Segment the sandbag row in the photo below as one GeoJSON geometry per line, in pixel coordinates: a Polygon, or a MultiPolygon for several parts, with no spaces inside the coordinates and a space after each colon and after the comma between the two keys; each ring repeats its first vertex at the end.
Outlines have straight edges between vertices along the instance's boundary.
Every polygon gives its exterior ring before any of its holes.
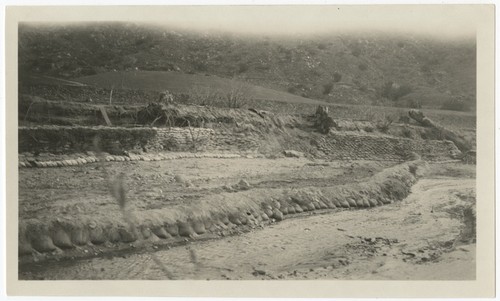
{"type": "MultiPolygon", "coordinates": [[[[157,154],[130,154],[121,156],[119,155],[108,155],[103,156],[106,162],[144,161],[154,161],[171,160],[187,158],[239,158],[243,156],[237,154],[219,153],[218,154],[208,153],[159,153],[157,154]]],[[[40,168],[47,167],[57,167],[74,166],[98,162],[100,161],[100,157],[93,155],[86,156],[79,156],[68,159],[59,158],[55,159],[45,159],[25,158],[19,159],[19,167],[36,167],[40,168]]]]}
{"type": "Polygon", "coordinates": [[[133,212],[133,220],[114,214],[119,218],[83,216],[68,218],[57,217],[51,220],[41,220],[35,219],[21,220],[19,224],[19,255],[26,255],[38,252],[46,252],[61,251],[87,245],[128,244],[138,241],[158,242],[181,238],[192,238],[207,233],[222,235],[229,230],[242,227],[253,228],[284,219],[288,216],[304,212],[329,209],[368,208],[403,200],[410,192],[412,186],[421,174],[426,162],[412,161],[389,168],[375,175],[366,182],[319,188],[309,188],[290,190],[276,190],[257,195],[262,199],[245,197],[252,195],[252,191],[231,194],[233,201],[224,197],[220,201],[208,204],[211,210],[202,212],[197,208],[170,208],[133,212]]]}

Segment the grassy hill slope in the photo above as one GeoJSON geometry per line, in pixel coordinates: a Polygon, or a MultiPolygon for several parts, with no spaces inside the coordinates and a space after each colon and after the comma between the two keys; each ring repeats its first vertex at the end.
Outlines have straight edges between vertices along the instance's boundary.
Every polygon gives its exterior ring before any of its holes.
{"type": "Polygon", "coordinates": [[[245,96],[251,99],[281,101],[291,103],[322,104],[326,104],[325,102],[309,99],[288,93],[258,86],[239,81],[213,76],[190,74],[184,74],[179,72],[157,71],[140,71],[120,72],[108,72],[95,75],[82,77],[76,81],[103,88],[108,88],[128,89],[152,91],[160,91],[168,90],[176,94],[191,94],[198,91],[202,93],[206,91],[225,93],[233,92],[237,91],[245,94],[245,96]]]}
{"type": "Polygon", "coordinates": [[[227,34],[179,32],[169,29],[122,23],[103,23],[97,24],[57,26],[21,25],[19,31],[19,65],[21,74],[36,73],[73,79],[113,71],[130,71],[135,70],[176,72],[180,74],[206,74],[243,81],[309,98],[321,99],[333,103],[372,104],[437,108],[445,107],[459,109],[475,106],[475,41],[440,41],[408,36],[343,35],[308,37],[259,37],[237,36],[227,34]]]}

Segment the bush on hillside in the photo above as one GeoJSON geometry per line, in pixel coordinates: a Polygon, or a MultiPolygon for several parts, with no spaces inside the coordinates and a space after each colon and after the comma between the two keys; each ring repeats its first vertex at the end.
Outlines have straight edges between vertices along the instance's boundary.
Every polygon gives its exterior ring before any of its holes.
{"type": "Polygon", "coordinates": [[[376,123],[376,126],[378,130],[384,133],[387,133],[391,125],[395,120],[396,119],[394,116],[388,115],[384,115],[382,119],[381,117],[376,123]]]}
{"type": "Polygon", "coordinates": [[[409,94],[413,91],[412,87],[408,85],[402,85],[395,91],[394,95],[395,99],[393,100],[397,100],[402,97],[409,94]]]}
{"type": "Polygon", "coordinates": [[[184,103],[188,103],[203,106],[221,107],[236,108],[240,108],[244,106],[248,102],[249,98],[249,86],[241,83],[234,83],[227,91],[223,91],[214,89],[210,87],[196,87],[192,90],[187,98],[184,103]]]}
{"type": "Polygon", "coordinates": [[[193,62],[193,67],[196,71],[203,72],[207,71],[208,70],[208,66],[204,62],[200,61],[197,61],[193,62]]]}
{"type": "Polygon", "coordinates": [[[248,100],[248,86],[242,85],[233,85],[235,86],[231,87],[230,91],[225,94],[225,101],[226,107],[233,108],[240,108],[247,104],[248,100]]]}
{"type": "Polygon", "coordinates": [[[395,83],[391,81],[389,81],[384,84],[380,89],[380,96],[387,98],[393,101],[397,101],[398,100],[402,97],[409,94],[413,91],[412,87],[408,85],[398,85],[395,83]]]}
{"type": "Polygon", "coordinates": [[[340,73],[336,72],[333,74],[333,81],[336,82],[340,82],[340,81],[342,77],[342,75],[340,73]]]}
{"type": "Polygon", "coordinates": [[[431,71],[431,66],[427,65],[429,64],[425,64],[421,66],[420,69],[423,73],[430,73],[431,71]]]}
{"type": "Polygon", "coordinates": [[[414,137],[414,135],[412,131],[409,127],[406,126],[402,128],[401,132],[402,136],[406,138],[410,138],[413,139],[414,137]]]}
{"type": "Polygon", "coordinates": [[[328,46],[324,43],[319,43],[318,45],[318,49],[323,50],[325,50],[327,47],[328,46]]]}
{"type": "Polygon", "coordinates": [[[323,95],[327,95],[331,92],[333,87],[333,83],[327,83],[323,85],[323,95]]]}
{"type": "Polygon", "coordinates": [[[421,109],[422,107],[421,101],[416,99],[410,99],[408,100],[407,101],[407,106],[410,108],[417,109],[421,109]]]}
{"type": "Polygon", "coordinates": [[[467,103],[465,101],[455,100],[457,99],[452,99],[443,103],[443,104],[441,107],[441,109],[447,110],[462,111],[469,111],[469,107],[467,103]]]}
{"type": "Polygon", "coordinates": [[[238,71],[239,73],[243,73],[247,71],[248,71],[249,67],[248,64],[244,63],[239,63],[238,67],[238,71]]]}
{"type": "Polygon", "coordinates": [[[354,45],[356,46],[353,46],[351,50],[351,54],[356,57],[359,57],[361,54],[361,49],[358,45],[354,45]]]}

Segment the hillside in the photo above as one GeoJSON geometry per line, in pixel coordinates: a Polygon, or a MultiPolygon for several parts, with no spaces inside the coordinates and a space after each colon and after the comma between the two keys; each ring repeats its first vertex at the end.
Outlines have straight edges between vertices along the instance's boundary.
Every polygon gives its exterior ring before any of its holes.
{"type": "Polygon", "coordinates": [[[132,71],[128,72],[109,72],[78,78],[79,82],[98,87],[105,88],[111,88],[141,90],[162,92],[160,91],[168,90],[176,94],[209,93],[208,91],[217,92],[240,92],[245,94],[256,100],[267,100],[282,101],[292,103],[326,104],[319,101],[302,97],[285,92],[262,87],[239,81],[214,76],[191,74],[186,74],[178,72],[166,71],[132,71]]]}
{"type": "Polygon", "coordinates": [[[25,74],[40,74],[73,79],[113,71],[130,71],[135,70],[176,72],[180,74],[195,74],[215,76],[243,81],[309,98],[320,99],[333,103],[372,104],[464,110],[475,106],[475,41],[437,41],[416,37],[360,35],[356,36],[280,37],[248,37],[225,34],[180,32],[168,29],[121,23],[97,24],[57,26],[22,25],[19,29],[19,66],[22,79],[25,74]]]}

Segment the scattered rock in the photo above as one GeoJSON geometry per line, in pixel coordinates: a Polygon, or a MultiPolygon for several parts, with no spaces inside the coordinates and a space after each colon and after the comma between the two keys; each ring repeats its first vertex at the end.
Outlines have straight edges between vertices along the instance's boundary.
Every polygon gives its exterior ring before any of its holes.
{"type": "Polygon", "coordinates": [[[303,153],[293,150],[286,150],[283,152],[286,157],[293,157],[298,158],[303,157],[303,153]]]}
{"type": "Polygon", "coordinates": [[[251,188],[251,186],[246,180],[242,179],[237,184],[232,187],[237,190],[247,190],[251,188]]]}
{"type": "Polygon", "coordinates": [[[261,275],[260,276],[266,275],[266,271],[258,269],[255,269],[254,267],[254,272],[253,270],[252,275],[257,276],[261,275]]]}
{"type": "Polygon", "coordinates": [[[184,176],[180,175],[176,175],[175,174],[174,179],[177,183],[186,183],[188,181],[184,176]]]}

